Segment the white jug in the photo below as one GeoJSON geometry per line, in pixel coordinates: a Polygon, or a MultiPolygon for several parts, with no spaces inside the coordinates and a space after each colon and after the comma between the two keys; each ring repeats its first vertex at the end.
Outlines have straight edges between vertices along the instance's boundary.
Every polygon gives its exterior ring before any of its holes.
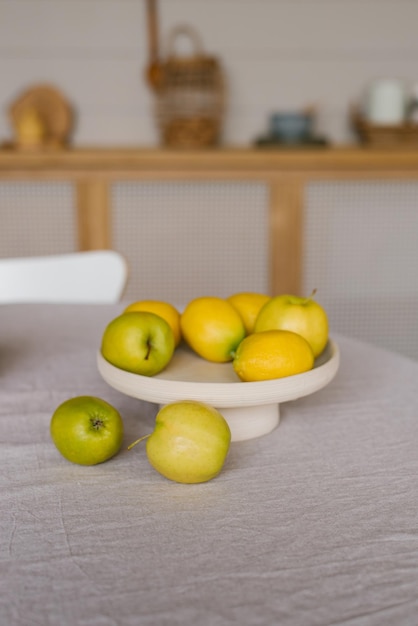
{"type": "Polygon", "coordinates": [[[380,79],[373,82],[369,87],[366,100],[365,114],[369,122],[373,124],[384,125],[397,125],[401,124],[405,121],[407,104],[407,93],[405,85],[401,80],[393,79],[380,79]]]}

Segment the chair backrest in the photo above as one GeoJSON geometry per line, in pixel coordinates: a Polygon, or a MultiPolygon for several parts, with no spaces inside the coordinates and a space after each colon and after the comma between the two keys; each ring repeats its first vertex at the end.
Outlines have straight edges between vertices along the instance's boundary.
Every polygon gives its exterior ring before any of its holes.
{"type": "Polygon", "coordinates": [[[123,293],[127,279],[127,265],[124,257],[115,251],[109,250],[78,252],[68,254],[0,259],[0,303],[37,302],[64,303],[110,303],[119,301],[123,293]]]}

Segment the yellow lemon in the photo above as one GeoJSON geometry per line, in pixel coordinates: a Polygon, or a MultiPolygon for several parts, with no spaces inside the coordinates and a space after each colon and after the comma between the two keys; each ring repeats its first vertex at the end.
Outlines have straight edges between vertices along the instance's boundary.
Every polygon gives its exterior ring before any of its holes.
{"type": "Polygon", "coordinates": [[[239,345],[233,361],[234,370],[242,381],[261,381],[285,377],[305,372],[313,368],[314,362],[313,352],[308,342],[301,336],[293,332],[284,330],[269,330],[249,335],[239,345]]]}
{"type": "Polygon", "coordinates": [[[142,300],[131,303],[123,312],[141,311],[150,312],[158,315],[164,319],[169,325],[173,331],[175,342],[175,346],[178,346],[181,340],[180,317],[179,311],[171,304],[163,301],[155,300],[142,300]]]}
{"type": "Polygon", "coordinates": [[[200,356],[210,361],[218,363],[232,361],[235,350],[245,336],[245,327],[240,315],[232,305],[224,299],[217,297],[206,296],[208,297],[199,297],[189,302],[181,315],[180,321],[182,336],[190,347],[200,356]]]}
{"type": "Polygon", "coordinates": [[[255,321],[262,307],[270,300],[270,296],[264,294],[252,292],[240,292],[232,295],[227,298],[227,301],[233,305],[242,317],[247,334],[251,334],[254,330],[255,321]]]}

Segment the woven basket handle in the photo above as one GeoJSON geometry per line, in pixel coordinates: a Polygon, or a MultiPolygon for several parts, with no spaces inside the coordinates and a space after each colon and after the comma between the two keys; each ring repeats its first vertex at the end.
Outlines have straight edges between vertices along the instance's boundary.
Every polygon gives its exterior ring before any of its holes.
{"type": "Polygon", "coordinates": [[[184,24],[173,28],[170,32],[167,39],[166,46],[167,55],[172,58],[176,56],[175,51],[175,44],[177,39],[181,36],[185,36],[189,38],[193,46],[194,52],[197,55],[202,55],[203,51],[203,46],[200,37],[196,31],[188,25],[184,24]]]}

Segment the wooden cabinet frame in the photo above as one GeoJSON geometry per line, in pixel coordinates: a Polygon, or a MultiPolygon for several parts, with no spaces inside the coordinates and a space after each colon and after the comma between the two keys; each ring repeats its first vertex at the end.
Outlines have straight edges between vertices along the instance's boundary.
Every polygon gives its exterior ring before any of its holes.
{"type": "Polygon", "coordinates": [[[16,152],[8,150],[0,151],[0,180],[43,181],[70,181],[76,186],[78,234],[78,249],[85,250],[112,247],[110,186],[113,182],[126,180],[169,181],[246,181],[263,182],[268,185],[270,202],[269,217],[269,248],[270,292],[274,294],[284,292],[300,293],[302,278],[303,250],[303,215],[305,186],[312,180],[418,180],[418,150],[409,149],[334,148],[274,150],[232,149],[196,151],[178,151],[155,149],[134,149],[114,148],[78,149],[56,152],[16,152]]]}

